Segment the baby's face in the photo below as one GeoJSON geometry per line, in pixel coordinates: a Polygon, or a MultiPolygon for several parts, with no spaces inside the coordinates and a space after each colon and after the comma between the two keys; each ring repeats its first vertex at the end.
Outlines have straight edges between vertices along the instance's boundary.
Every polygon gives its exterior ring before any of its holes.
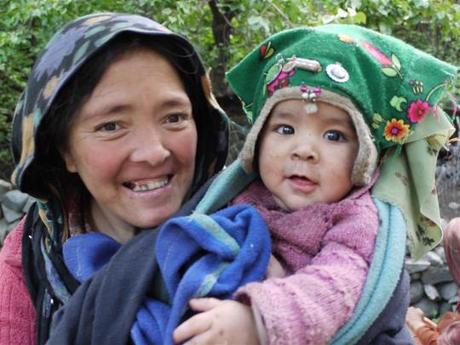
{"type": "Polygon", "coordinates": [[[261,133],[259,153],[259,172],[266,187],[270,190],[279,206],[288,210],[293,211],[314,203],[330,203],[338,201],[345,197],[353,187],[351,180],[352,169],[358,150],[358,141],[352,121],[347,112],[341,109],[326,103],[318,102],[318,110],[314,113],[308,113],[305,108],[306,103],[302,100],[288,100],[278,103],[274,108],[261,133]]]}

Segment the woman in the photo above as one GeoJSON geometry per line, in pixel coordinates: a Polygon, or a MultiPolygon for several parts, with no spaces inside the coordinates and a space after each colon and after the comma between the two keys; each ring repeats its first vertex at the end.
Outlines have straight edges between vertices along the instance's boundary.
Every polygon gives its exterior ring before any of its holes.
{"type": "MultiPolygon", "coordinates": [[[[0,254],[0,326],[0,344],[44,344],[48,338],[51,319],[57,308],[69,301],[79,284],[66,268],[62,255],[62,246],[70,237],[95,230],[123,244],[140,233],[141,229],[155,227],[173,215],[224,163],[227,149],[227,119],[216,103],[210,91],[209,82],[198,54],[187,40],[150,19],[133,15],[105,13],[82,17],[66,25],[51,40],[38,58],[33,68],[26,88],[17,106],[13,123],[13,153],[17,164],[12,179],[20,190],[33,196],[37,201],[25,218],[8,237],[0,254]]],[[[132,312],[127,310],[122,321],[111,315],[111,325],[123,329],[127,316],[132,319],[139,304],[131,300],[132,312]]],[[[126,279],[130,280],[135,273],[128,264],[117,271],[126,269],[126,279]]],[[[140,280],[152,281],[153,270],[141,276],[140,280]]],[[[113,291],[123,291],[125,285],[110,286],[113,291]]],[[[127,338],[118,341],[126,344],[127,338]]]]}

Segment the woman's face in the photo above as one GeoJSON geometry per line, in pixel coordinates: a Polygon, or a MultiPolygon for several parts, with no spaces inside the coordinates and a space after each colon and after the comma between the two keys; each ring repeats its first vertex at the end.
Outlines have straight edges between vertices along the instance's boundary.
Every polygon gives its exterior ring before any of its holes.
{"type": "Polygon", "coordinates": [[[104,232],[123,242],[132,236],[136,228],[146,228],[158,225],[179,209],[192,182],[194,172],[197,141],[197,132],[192,113],[192,104],[185,91],[179,76],[171,64],[158,53],[145,49],[137,49],[133,52],[127,53],[110,65],[86,102],[76,116],[70,130],[68,150],[63,154],[67,169],[78,174],[94,199],[91,206],[93,221],[98,231],[104,232]]]}

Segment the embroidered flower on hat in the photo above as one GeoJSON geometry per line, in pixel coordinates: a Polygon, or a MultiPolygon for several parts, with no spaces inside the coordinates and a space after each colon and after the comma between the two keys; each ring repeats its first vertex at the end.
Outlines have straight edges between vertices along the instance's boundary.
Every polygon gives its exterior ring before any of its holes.
{"type": "Polygon", "coordinates": [[[419,99],[410,103],[407,115],[409,119],[412,123],[417,123],[422,121],[428,113],[430,113],[431,109],[432,109],[429,103],[425,101],[419,99]]]}
{"type": "Polygon", "coordinates": [[[279,61],[278,61],[272,66],[270,68],[267,73],[266,78],[266,88],[270,97],[277,90],[289,86],[289,77],[293,76],[296,72],[294,63],[291,61],[286,62],[284,58],[280,57],[279,61]]]}
{"type": "Polygon", "coordinates": [[[409,133],[410,125],[404,123],[404,121],[393,118],[389,122],[388,120],[384,130],[384,136],[387,141],[392,141],[396,143],[402,144],[405,140],[407,137],[409,133]]]}
{"type": "Polygon", "coordinates": [[[274,47],[273,49],[272,45],[270,40],[267,44],[263,44],[259,49],[259,57],[261,60],[270,58],[275,52],[274,47]]]}

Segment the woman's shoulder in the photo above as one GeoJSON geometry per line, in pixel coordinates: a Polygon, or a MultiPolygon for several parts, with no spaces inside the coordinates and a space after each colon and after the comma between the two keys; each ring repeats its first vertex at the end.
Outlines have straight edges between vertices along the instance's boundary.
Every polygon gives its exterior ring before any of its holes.
{"type": "Polygon", "coordinates": [[[22,240],[24,229],[25,218],[23,218],[13,230],[9,233],[5,239],[3,246],[0,251],[0,268],[4,264],[15,267],[22,267],[22,240]]]}

